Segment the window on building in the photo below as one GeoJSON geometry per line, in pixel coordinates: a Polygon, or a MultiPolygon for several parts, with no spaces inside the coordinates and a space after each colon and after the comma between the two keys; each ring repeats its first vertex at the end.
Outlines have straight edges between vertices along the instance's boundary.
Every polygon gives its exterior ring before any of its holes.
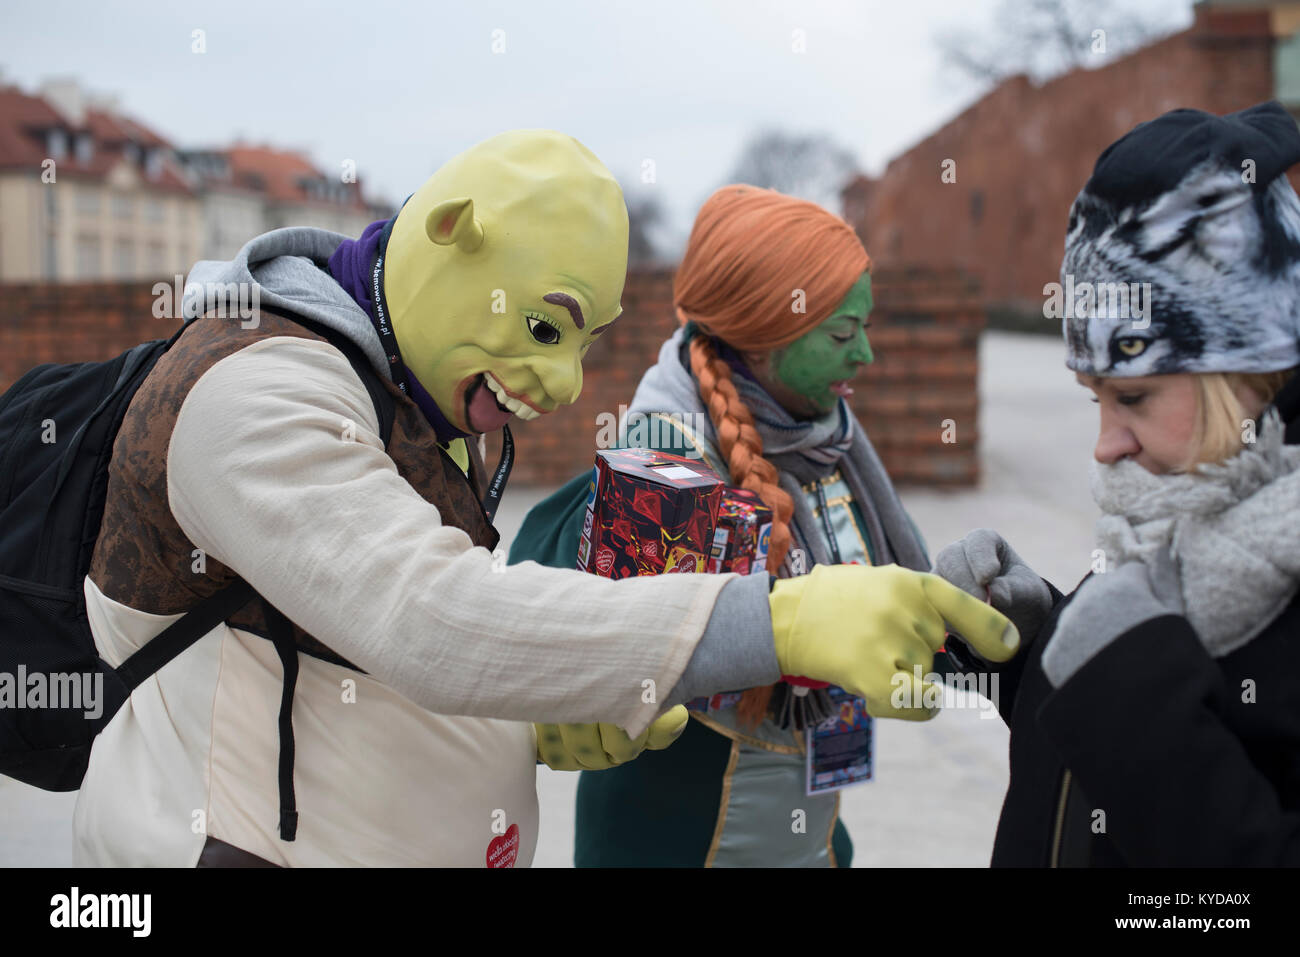
{"type": "Polygon", "coordinates": [[[157,241],[148,243],[147,252],[147,268],[151,276],[158,277],[162,277],[165,267],[165,256],[163,244],[157,241]]]}
{"type": "Polygon", "coordinates": [[[134,245],[130,239],[118,239],[114,245],[113,266],[113,273],[116,278],[131,278],[135,276],[135,254],[134,245]]]}
{"type": "Polygon", "coordinates": [[[115,218],[122,219],[128,219],[132,217],[134,210],[134,204],[133,197],[128,193],[117,192],[113,194],[112,201],[112,211],[115,218]]]}
{"type": "Polygon", "coordinates": [[[76,238],[76,274],[78,279],[95,279],[100,278],[102,272],[100,239],[96,236],[81,235],[76,238]]]}
{"type": "Polygon", "coordinates": [[[49,157],[57,161],[62,161],[68,154],[68,138],[66,132],[61,129],[50,129],[47,135],[47,150],[49,157]]]}
{"type": "Polygon", "coordinates": [[[984,209],[984,204],[985,198],[983,189],[974,189],[970,195],[970,211],[972,223],[977,225],[981,222],[984,209]]]}
{"type": "Polygon", "coordinates": [[[149,197],[145,202],[145,219],[150,222],[157,223],[164,221],[164,205],[161,199],[154,197],[149,197]]]}
{"type": "Polygon", "coordinates": [[[161,175],[163,168],[163,153],[161,149],[157,148],[151,148],[146,152],[145,161],[145,174],[148,179],[156,179],[161,175]]]}
{"type": "Polygon", "coordinates": [[[77,134],[75,141],[75,154],[78,163],[85,164],[90,163],[94,155],[94,149],[93,140],[90,133],[86,132],[82,132],[77,134]]]}

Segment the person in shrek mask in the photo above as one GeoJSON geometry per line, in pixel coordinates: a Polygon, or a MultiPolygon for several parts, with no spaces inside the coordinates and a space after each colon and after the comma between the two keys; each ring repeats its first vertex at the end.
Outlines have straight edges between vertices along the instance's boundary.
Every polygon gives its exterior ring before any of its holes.
{"type": "Polygon", "coordinates": [[[85,584],[87,613],[99,654],[116,667],[183,613],[244,583],[256,594],[139,686],[94,741],[73,821],[77,864],[125,866],[507,866],[530,863],[537,838],[536,762],[614,764],[669,743],[685,718],[682,700],[793,673],[847,685],[875,698],[885,714],[899,656],[928,656],[947,619],[982,637],[990,655],[1010,655],[1018,639],[1005,618],[934,575],[915,575],[885,593],[862,568],[777,587],[738,576],[664,576],[617,582],[535,564],[498,568],[493,517],[506,469],[488,479],[472,437],[549,413],[579,395],[583,355],[619,315],[628,243],[627,209],[615,178],[582,143],[552,130],[518,130],[493,137],[449,159],[388,221],[373,224],[356,240],[314,228],[287,228],[254,237],[231,262],[195,264],[186,289],[252,289],[261,310],[247,323],[185,303],[188,322],[133,396],[112,451],[102,525],[85,584]],[[643,696],[646,678],[664,690],[653,702],[643,696]]]}
{"type": "MultiPolygon", "coordinates": [[[[806,571],[853,564],[928,570],[926,550],[861,426],[849,409],[850,383],[874,357],[866,334],[873,305],[869,257],[849,225],[816,204],[751,186],[729,185],[715,192],[699,211],[673,287],[680,328],[666,343],[636,389],[627,417],[659,415],[666,428],[644,429],[664,451],[699,455],[731,484],[758,492],[775,514],[767,569],[782,581],[799,582],[806,571]]],[[[808,797],[804,726],[832,712],[832,689],[797,691],[786,679],[702,702],[674,747],[600,774],[583,773],[578,792],[575,862],[580,866],[849,866],[853,847],[839,816],[837,791],[808,797]],[[792,807],[806,810],[806,832],[791,827],[792,807]]],[[[581,475],[531,511],[512,547],[511,561],[531,558],[564,566],[573,562],[587,491],[587,477],[581,475]]],[[[623,441],[635,440],[625,421],[623,441]]]]}

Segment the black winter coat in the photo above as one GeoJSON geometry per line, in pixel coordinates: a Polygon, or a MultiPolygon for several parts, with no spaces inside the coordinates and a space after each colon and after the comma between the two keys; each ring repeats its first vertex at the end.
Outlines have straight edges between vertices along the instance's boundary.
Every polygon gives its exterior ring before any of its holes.
{"type": "MultiPolygon", "coordinates": [[[[1149,621],[1121,635],[1055,691],[1041,668],[1041,655],[1068,600],[1052,589],[1056,607],[1031,645],[999,669],[999,709],[1010,728],[1010,780],[991,857],[993,866],[1300,866],[1300,595],[1257,638],[1223,658],[1212,659],[1185,618],[1171,615],[1149,621]]],[[[1300,384],[1294,379],[1278,398],[1290,445],[1300,440],[1300,384]]]]}

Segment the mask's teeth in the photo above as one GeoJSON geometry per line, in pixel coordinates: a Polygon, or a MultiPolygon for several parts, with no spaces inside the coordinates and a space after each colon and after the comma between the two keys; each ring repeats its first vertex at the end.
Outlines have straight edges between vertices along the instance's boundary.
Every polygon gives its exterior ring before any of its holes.
{"type": "Polygon", "coordinates": [[[489,373],[484,372],[483,376],[485,381],[494,393],[499,404],[505,409],[524,421],[530,421],[541,414],[523,402],[508,395],[501,384],[489,373]]]}

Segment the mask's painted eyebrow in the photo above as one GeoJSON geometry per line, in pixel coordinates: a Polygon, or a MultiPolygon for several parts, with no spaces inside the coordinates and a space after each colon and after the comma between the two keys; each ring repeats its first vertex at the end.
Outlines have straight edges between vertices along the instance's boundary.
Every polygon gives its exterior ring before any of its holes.
{"type": "Polygon", "coordinates": [[[581,331],[586,323],[579,303],[572,297],[564,293],[556,292],[544,296],[542,301],[562,306],[568,310],[577,329],[581,331]]]}

